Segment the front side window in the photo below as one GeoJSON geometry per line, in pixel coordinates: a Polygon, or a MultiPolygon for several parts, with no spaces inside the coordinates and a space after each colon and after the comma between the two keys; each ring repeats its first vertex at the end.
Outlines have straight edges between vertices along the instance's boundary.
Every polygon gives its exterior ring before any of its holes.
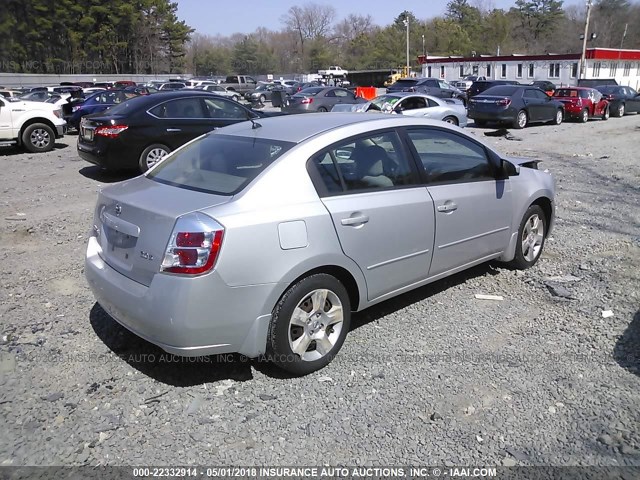
{"type": "Polygon", "coordinates": [[[415,184],[409,161],[402,149],[400,140],[396,132],[386,132],[377,134],[363,136],[333,146],[312,158],[309,166],[314,169],[318,178],[327,194],[376,190],[415,184]]]}
{"type": "Polygon", "coordinates": [[[208,118],[221,118],[244,119],[248,119],[248,112],[238,105],[233,102],[228,101],[221,98],[206,98],[204,101],[208,118]]]}
{"type": "Polygon", "coordinates": [[[409,137],[419,156],[426,172],[429,183],[452,183],[482,180],[493,178],[489,161],[483,147],[457,134],[437,129],[415,129],[408,132],[409,137]]]}
{"type": "Polygon", "coordinates": [[[292,148],[295,144],[274,140],[222,135],[214,133],[209,133],[167,157],[148,173],[147,177],[155,181],[187,189],[221,195],[232,195],[239,192],[265,169],[285,152],[292,148]]]}

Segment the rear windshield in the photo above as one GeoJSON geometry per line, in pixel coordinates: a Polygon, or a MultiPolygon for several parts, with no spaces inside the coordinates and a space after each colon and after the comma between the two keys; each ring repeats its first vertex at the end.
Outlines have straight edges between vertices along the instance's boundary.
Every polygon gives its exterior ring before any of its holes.
{"type": "Polygon", "coordinates": [[[589,90],[563,89],[558,89],[554,92],[554,96],[558,97],[581,98],[588,98],[589,90]]]}
{"type": "Polygon", "coordinates": [[[413,86],[417,84],[418,82],[417,80],[407,79],[400,79],[395,82],[394,86],[413,86]]]}
{"type": "Polygon", "coordinates": [[[620,87],[614,86],[599,86],[595,88],[602,93],[607,94],[612,94],[621,93],[621,91],[620,87]]]}
{"type": "Polygon", "coordinates": [[[326,87],[309,87],[302,90],[293,96],[314,96],[321,91],[326,87]]]}
{"type": "Polygon", "coordinates": [[[209,133],[168,157],[146,176],[158,182],[197,191],[221,195],[233,195],[239,192],[274,161],[296,144],[276,140],[229,136],[213,133],[209,133]]]}
{"type": "Polygon", "coordinates": [[[503,85],[505,86],[497,86],[491,87],[484,91],[482,95],[510,96],[512,96],[518,89],[517,87],[509,86],[503,85]]]}

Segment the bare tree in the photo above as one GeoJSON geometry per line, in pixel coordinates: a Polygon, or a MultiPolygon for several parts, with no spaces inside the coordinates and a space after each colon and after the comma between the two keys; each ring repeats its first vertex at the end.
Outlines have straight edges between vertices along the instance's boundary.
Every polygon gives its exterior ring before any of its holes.
{"type": "Polygon", "coordinates": [[[314,39],[319,39],[324,37],[330,32],[332,24],[336,16],[336,12],[335,8],[329,5],[321,5],[313,3],[309,3],[302,6],[293,6],[288,11],[281,19],[287,29],[296,33],[300,42],[300,53],[304,57],[304,46],[306,41],[314,39]]]}

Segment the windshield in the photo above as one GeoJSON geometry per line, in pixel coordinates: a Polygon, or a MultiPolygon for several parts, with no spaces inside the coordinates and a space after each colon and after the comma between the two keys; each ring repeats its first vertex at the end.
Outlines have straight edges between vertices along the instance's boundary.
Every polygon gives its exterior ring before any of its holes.
{"type": "Polygon", "coordinates": [[[370,104],[377,109],[382,110],[385,105],[389,105],[392,107],[401,99],[400,97],[388,95],[383,95],[373,99],[370,104]]]}
{"type": "Polygon", "coordinates": [[[148,174],[148,178],[163,183],[192,190],[221,195],[232,195],[238,193],[274,161],[296,144],[276,140],[229,136],[213,133],[209,133],[170,155],[148,174]]]}

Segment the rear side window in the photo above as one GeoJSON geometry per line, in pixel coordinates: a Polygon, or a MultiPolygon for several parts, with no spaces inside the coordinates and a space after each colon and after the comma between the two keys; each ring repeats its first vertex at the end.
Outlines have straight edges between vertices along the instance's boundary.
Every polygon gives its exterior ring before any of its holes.
{"type": "Polygon", "coordinates": [[[147,174],[148,178],[163,183],[192,190],[221,195],[232,195],[239,192],[280,156],[294,146],[293,143],[274,140],[229,136],[210,133],[172,154],[147,174]]]}
{"type": "Polygon", "coordinates": [[[344,192],[354,192],[385,189],[410,185],[415,183],[415,178],[409,161],[402,148],[398,135],[394,132],[384,132],[379,134],[361,136],[336,145],[320,153],[311,159],[310,165],[317,173],[316,177],[321,185],[319,192],[320,196],[344,192]]]}

